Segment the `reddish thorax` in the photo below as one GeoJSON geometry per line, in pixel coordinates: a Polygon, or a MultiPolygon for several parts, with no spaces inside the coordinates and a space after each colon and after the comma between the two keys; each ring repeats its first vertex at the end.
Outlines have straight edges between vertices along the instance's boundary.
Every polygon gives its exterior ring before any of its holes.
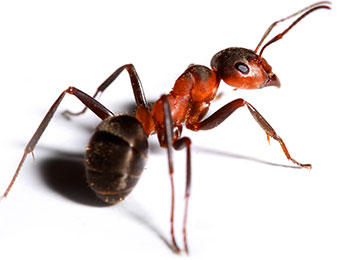
{"type": "MultiPolygon", "coordinates": [[[[191,65],[186,70],[176,81],[172,91],[167,95],[169,102],[172,115],[173,125],[178,128],[183,124],[188,128],[197,123],[198,123],[207,112],[211,101],[215,98],[220,81],[218,74],[214,71],[204,66],[198,65],[191,65]]],[[[165,125],[164,118],[163,101],[161,97],[154,104],[150,113],[142,107],[139,108],[136,113],[137,119],[142,123],[147,135],[154,133],[163,134],[164,126],[165,125]]]]}

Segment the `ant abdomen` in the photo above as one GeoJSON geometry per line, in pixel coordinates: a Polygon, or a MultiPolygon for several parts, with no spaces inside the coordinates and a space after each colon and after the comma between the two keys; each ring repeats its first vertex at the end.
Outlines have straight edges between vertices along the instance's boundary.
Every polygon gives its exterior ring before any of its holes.
{"type": "Polygon", "coordinates": [[[145,166],[148,152],[148,143],[146,134],[142,126],[136,118],[128,115],[116,115],[105,119],[99,124],[90,140],[86,150],[85,160],[87,181],[91,189],[96,193],[97,197],[106,202],[112,204],[123,200],[132,190],[138,181],[145,166]]]}

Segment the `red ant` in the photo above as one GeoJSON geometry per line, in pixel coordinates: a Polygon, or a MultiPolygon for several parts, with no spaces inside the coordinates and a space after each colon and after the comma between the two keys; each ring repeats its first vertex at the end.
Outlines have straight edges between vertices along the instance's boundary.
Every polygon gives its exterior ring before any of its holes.
{"type": "Polygon", "coordinates": [[[274,22],[267,30],[254,51],[248,49],[234,47],[223,50],[214,55],[211,62],[212,69],[201,65],[190,65],[186,70],[177,80],[171,92],[167,95],[163,95],[151,106],[147,103],[141,82],[133,65],[129,64],[121,66],[100,85],[93,97],[88,95],[74,87],[70,87],[61,94],[51,107],[26,147],[23,156],[11,181],[3,196],[7,196],[28,154],[33,152],[36,145],[64,97],[67,93],[75,96],[86,106],[80,113],[63,112],[72,116],[82,114],[88,108],[103,120],[97,127],[86,148],[85,161],[87,182],[89,186],[102,201],[113,204],[123,200],[132,190],[140,177],[146,163],[148,148],[148,137],[156,132],[161,147],[167,148],[172,201],[171,208],[170,228],[172,243],[177,253],[181,251],[175,240],[174,227],[174,190],[172,149],[180,150],[185,148],[187,160],[186,172],[185,207],[183,223],[184,250],[188,253],[186,227],[191,181],[191,139],[181,136],[183,124],[189,129],[196,131],[213,129],[221,123],[240,107],[246,106],[254,118],[266,133],[268,139],[272,138],[278,141],[286,157],[299,167],[311,169],[311,164],[302,164],[291,157],[285,144],[270,125],[251,104],[240,98],[232,101],[224,106],[207,118],[203,119],[216,95],[221,80],[235,88],[248,89],[257,89],[269,86],[280,87],[280,81],[262,55],[266,47],[279,40],[294,26],[307,15],[318,9],[330,9],[330,2],[322,1],[309,6],[289,16],[274,22]],[[125,69],[129,74],[137,106],[136,115],[115,115],[95,99],[98,94],[103,92],[125,69]],[[259,49],[265,39],[277,24],[298,15],[300,16],[285,30],[277,35],[264,45],[258,54],[259,49]]]}

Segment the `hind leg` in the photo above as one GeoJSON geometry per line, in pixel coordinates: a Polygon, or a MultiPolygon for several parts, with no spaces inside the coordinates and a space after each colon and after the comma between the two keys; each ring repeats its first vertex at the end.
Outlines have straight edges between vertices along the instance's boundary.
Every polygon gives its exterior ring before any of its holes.
{"type": "Polygon", "coordinates": [[[66,94],[70,94],[76,97],[84,104],[86,108],[88,108],[98,116],[102,120],[108,117],[113,115],[113,113],[93,98],[85,93],[74,87],[70,87],[61,93],[61,94],[53,104],[45,116],[37,129],[25,148],[24,153],[20,162],[11,181],[6,190],[2,196],[2,198],[6,198],[10,191],[17,177],[26,158],[28,154],[33,152],[39,140],[43,133],[46,129],[53,116],[57,110],[58,107],[66,94]]]}

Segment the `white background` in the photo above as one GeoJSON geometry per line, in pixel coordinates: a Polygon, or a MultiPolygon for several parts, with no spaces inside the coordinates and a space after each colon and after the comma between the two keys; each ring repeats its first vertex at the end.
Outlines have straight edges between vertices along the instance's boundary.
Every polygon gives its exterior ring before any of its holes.
{"type": "MultiPolygon", "coordinates": [[[[247,100],[259,110],[284,140],[294,158],[304,163],[313,163],[313,170],[294,169],[284,156],[277,142],[267,143],[265,135],[245,109],[238,111],[215,130],[196,133],[183,130],[193,141],[193,178],[188,229],[188,238],[191,251],[190,259],[301,259],[355,259],[355,194],[353,102],[354,74],[353,33],[355,5],[350,1],[334,1],[332,11],[322,10],[315,12],[299,24],[280,41],[267,48],[264,55],[281,81],[283,87],[251,91],[233,91],[224,83],[219,87],[224,96],[210,107],[214,111],[230,100],[241,97],[247,100]]],[[[209,65],[210,60],[217,51],[233,46],[254,49],[267,27],[274,21],[311,4],[311,0],[293,1],[276,0],[260,1],[127,1],[14,1],[0,2],[0,114],[1,122],[0,191],[5,190],[22,155],[23,149],[51,105],[63,90],[72,85],[90,94],[110,73],[123,64],[132,63],[136,66],[148,99],[153,101],[171,89],[176,79],[190,63],[209,65]]],[[[170,187],[167,169],[166,152],[159,148],[155,135],[150,138],[151,152],[145,172],[133,193],[119,205],[104,208],[85,188],[79,177],[83,174],[82,155],[93,128],[100,120],[89,112],[68,122],[58,112],[35,149],[35,162],[29,156],[8,198],[0,202],[0,259],[143,259],[182,259],[187,256],[176,256],[169,248],[170,187]]],[[[101,96],[100,101],[115,112],[127,112],[134,101],[127,74],[123,75],[101,96]]],[[[177,213],[176,224],[178,243],[182,245],[181,229],[185,167],[185,152],[176,152],[177,213]]],[[[58,110],[78,111],[82,106],[75,98],[67,96],[58,110]]],[[[278,25],[272,35],[287,27],[288,23],[278,25]]]]}

